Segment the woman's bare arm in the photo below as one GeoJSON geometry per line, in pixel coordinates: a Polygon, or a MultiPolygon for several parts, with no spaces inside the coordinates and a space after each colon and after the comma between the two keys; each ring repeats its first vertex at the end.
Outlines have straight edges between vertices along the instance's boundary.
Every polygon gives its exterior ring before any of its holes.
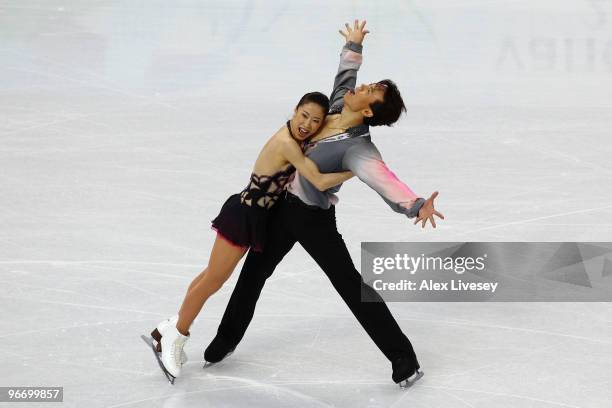
{"type": "Polygon", "coordinates": [[[340,184],[354,176],[350,171],[335,173],[321,173],[315,163],[304,155],[299,146],[293,139],[283,138],[280,142],[280,154],[299,171],[301,175],[314,185],[318,190],[323,191],[340,184]]]}

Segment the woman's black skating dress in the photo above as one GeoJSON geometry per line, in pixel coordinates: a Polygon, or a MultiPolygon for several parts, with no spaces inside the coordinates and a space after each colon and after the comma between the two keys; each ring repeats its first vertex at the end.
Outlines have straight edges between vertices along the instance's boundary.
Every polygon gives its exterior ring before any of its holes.
{"type": "Polygon", "coordinates": [[[290,166],[272,175],[260,175],[252,174],[248,185],[242,192],[231,196],[224,204],[219,214],[212,222],[212,228],[226,240],[239,247],[250,247],[256,251],[262,251],[265,240],[266,226],[270,210],[283,192],[286,184],[295,170],[294,166],[290,166]]]}

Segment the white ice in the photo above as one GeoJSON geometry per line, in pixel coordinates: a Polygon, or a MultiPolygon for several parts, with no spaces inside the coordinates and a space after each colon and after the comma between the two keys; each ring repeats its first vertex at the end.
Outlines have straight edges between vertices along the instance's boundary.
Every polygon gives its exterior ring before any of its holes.
{"type": "Polygon", "coordinates": [[[612,309],[608,303],[394,303],[389,306],[418,353],[425,377],[407,393],[391,382],[391,367],[355,320],[315,263],[298,246],[287,256],[265,287],[254,321],[236,352],[221,364],[202,370],[201,352],[214,335],[236,276],[204,307],[186,350],[191,359],[175,387],[168,384],[139,336],[176,311],[189,281],[205,266],[214,236],[209,224],[228,195],[243,189],[260,146],[289,116],[300,95],[313,89],[329,93],[342,41],[336,30],[355,17],[366,18],[371,32],[366,39],[360,81],[369,82],[388,77],[400,84],[409,113],[393,129],[373,129],[373,139],[394,172],[422,196],[439,189],[438,207],[447,217],[436,230],[422,230],[389,209],[379,197],[356,179],[343,186],[337,211],[339,228],[358,266],[361,241],[610,241],[612,234],[612,141],[612,2],[601,0],[489,1],[485,0],[305,1],[35,1],[3,0],[0,7],[0,386],[64,386],[64,407],[267,407],[278,406],[407,407],[605,407],[609,402],[612,377],[612,309]]]}

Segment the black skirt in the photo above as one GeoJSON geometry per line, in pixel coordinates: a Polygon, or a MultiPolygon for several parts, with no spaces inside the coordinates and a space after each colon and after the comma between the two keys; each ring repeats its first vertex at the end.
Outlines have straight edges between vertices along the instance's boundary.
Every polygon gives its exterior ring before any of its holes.
{"type": "Polygon", "coordinates": [[[245,248],[249,247],[255,251],[262,252],[265,240],[267,219],[270,211],[257,205],[251,206],[241,203],[240,194],[234,194],[224,203],[218,216],[212,222],[212,228],[225,239],[234,245],[245,248]]]}

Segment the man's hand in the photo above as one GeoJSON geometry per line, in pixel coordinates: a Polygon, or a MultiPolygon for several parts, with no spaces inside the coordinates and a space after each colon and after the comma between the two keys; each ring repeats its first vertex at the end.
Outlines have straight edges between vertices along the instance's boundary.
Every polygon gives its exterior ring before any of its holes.
{"type": "Polygon", "coordinates": [[[422,223],[422,228],[425,228],[426,222],[428,219],[434,228],[436,228],[436,224],[434,219],[434,215],[438,216],[440,219],[444,219],[444,216],[442,214],[435,210],[434,205],[434,199],[438,196],[438,192],[436,190],[425,202],[419,211],[418,217],[414,223],[415,224],[421,221],[422,223]]]}
{"type": "Polygon", "coordinates": [[[355,19],[353,28],[350,27],[349,23],[345,23],[346,31],[340,30],[339,29],[339,33],[344,37],[347,42],[351,41],[358,44],[362,44],[365,35],[369,33],[369,31],[364,29],[366,23],[365,19],[360,23],[358,19],[355,19]]]}

